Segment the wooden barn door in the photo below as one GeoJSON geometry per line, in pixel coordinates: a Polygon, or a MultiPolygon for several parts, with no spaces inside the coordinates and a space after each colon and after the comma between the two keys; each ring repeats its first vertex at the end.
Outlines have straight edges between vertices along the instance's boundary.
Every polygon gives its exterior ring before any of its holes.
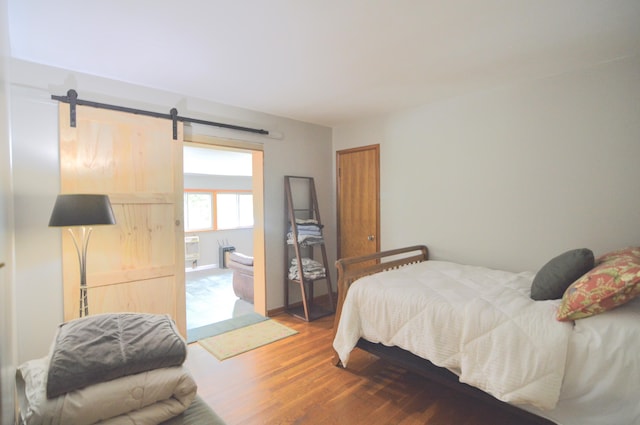
{"type": "Polygon", "coordinates": [[[337,183],[338,251],[338,258],[358,256],[379,252],[380,248],[379,231],[380,227],[379,176],[379,144],[361,147],[336,152],[337,183]]]}
{"type": "MultiPolygon", "coordinates": [[[[92,193],[109,195],[117,222],[116,226],[95,226],[87,250],[87,277],[89,313],[96,314],[110,312],[143,312],[172,315],[182,333],[186,336],[184,262],[182,143],[183,131],[182,123],[178,123],[178,140],[173,140],[171,120],[83,106],[77,106],[75,128],[70,127],[70,105],[60,103],[60,130],[61,193],[92,193]]],[[[64,320],[77,318],[79,303],[79,272],[77,255],[68,231],[63,234],[64,320]]]]}

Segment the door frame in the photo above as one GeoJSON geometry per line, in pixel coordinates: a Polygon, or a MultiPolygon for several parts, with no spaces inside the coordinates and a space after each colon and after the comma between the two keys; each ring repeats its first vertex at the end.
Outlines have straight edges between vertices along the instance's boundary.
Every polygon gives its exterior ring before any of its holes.
{"type": "Polygon", "coordinates": [[[243,150],[252,152],[252,184],[254,215],[253,239],[254,275],[254,311],[266,317],[267,313],[266,290],[266,260],[264,214],[264,150],[262,144],[228,139],[207,135],[195,134],[185,131],[184,136],[184,145],[215,148],[224,147],[243,150]]]}

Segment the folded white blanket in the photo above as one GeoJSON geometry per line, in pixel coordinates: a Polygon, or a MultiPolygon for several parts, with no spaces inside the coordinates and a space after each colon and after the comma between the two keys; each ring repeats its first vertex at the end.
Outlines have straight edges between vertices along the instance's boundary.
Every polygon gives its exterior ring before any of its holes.
{"type": "Polygon", "coordinates": [[[185,367],[180,366],[157,369],[96,384],[50,399],[46,395],[46,384],[48,364],[48,357],[25,362],[17,369],[17,388],[22,420],[27,425],[87,425],[91,424],[110,425],[155,425],[178,415],[187,409],[196,396],[197,388],[195,382],[185,367]]]}

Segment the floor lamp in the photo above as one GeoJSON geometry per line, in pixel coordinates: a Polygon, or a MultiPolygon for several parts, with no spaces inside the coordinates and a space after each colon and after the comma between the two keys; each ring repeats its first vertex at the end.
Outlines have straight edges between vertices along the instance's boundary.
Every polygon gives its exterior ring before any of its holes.
{"type": "Polygon", "coordinates": [[[116,224],[110,201],[107,195],[81,194],[62,194],[57,197],[49,222],[50,227],[67,227],[70,233],[77,252],[80,269],[80,317],[89,315],[88,308],[86,276],[86,266],[87,248],[92,228],[89,226],[100,225],[109,225],[116,224]]]}

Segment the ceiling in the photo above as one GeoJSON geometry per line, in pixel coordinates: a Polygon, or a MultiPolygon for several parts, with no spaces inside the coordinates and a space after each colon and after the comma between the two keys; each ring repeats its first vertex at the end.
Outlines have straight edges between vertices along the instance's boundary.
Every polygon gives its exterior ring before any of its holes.
{"type": "Polygon", "coordinates": [[[11,56],[23,60],[40,63],[322,125],[336,126],[361,118],[391,112],[471,92],[555,75],[640,53],[640,0],[184,0],[179,2],[172,0],[8,0],[9,31],[11,56]]]}

